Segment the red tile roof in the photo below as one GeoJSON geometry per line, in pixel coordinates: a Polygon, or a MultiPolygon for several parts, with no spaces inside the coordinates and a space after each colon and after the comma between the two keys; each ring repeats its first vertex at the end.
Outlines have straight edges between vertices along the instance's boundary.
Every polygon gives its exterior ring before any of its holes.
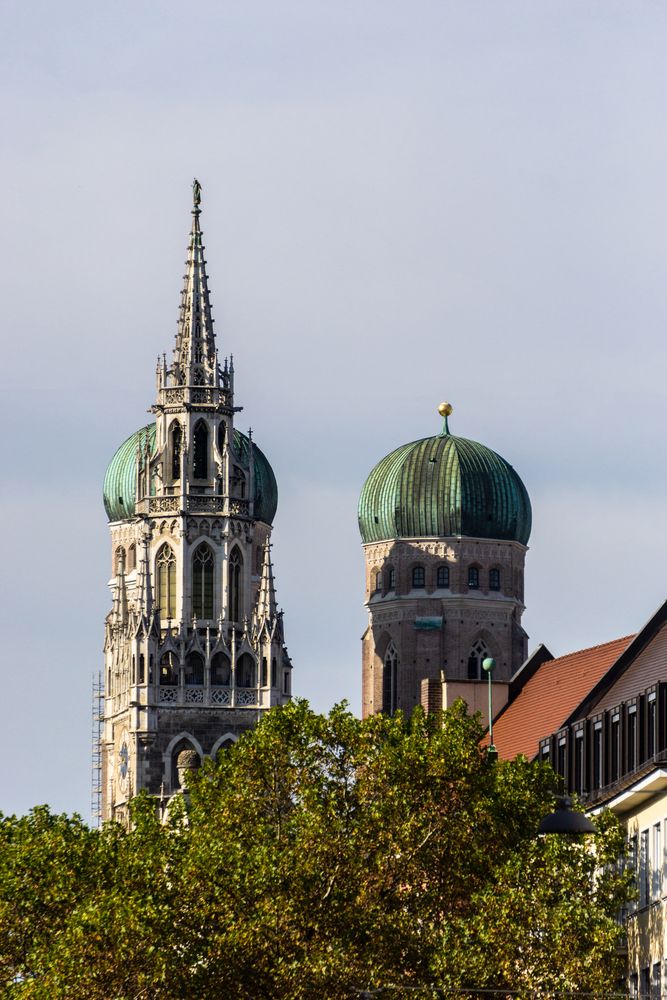
{"type": "Polygon", "coordinates": [[[501,758],[512,759],[522,753],[531,760],[538,753],[540,740],[558,730],[579,704],[613,664],[635,636],[628,636],[585,649],[545,662],[527,682],[516,697],[498,717],[493,726],[494,743],[501,758]]]}

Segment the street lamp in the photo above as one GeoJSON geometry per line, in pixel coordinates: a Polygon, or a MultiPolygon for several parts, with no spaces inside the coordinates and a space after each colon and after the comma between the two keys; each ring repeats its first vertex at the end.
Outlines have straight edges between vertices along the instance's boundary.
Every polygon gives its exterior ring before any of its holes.
{"type": "Polygon", "coordinates": [[[494,762],[498,759],[498,754],[493,741],[493,727],[492,704],[492,674],[496,666],[495,659],[489,657],[482,660],[482,669],[486,672],[488,679],[488,707],[489,729],[489,744],[487,752],[489,761],[494,762]]]}
{"type": "Polygon", "coordinates": [[[538,834],[563,834],[573,836],[585,834],[596,833],[597,829],[588,817],[583,813],[576,811],[572,808],[572,799],[567,796],[556,798],[556,810],[542,819],[538,829],[538,834]]]}

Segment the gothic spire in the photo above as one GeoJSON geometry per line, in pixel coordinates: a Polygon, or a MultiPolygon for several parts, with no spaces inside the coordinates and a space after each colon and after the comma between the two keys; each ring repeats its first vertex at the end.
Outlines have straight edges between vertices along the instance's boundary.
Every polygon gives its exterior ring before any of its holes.
{"type": "Polygon", "coordinates": [[[257,619],[260,624],[275,617],[277,612],[277,604],[273,573],[273,565],[271,561],[271,543],[267,537],[264,547],[262,572],[259,589],[257,607],[257,619]]]}
{"type": "Polygon", "coordinates": [[[193,217],[183,286],[172,370],[173,384],[182,385],[219,386],[218,367],[204,251],[200,221],[201,186],[196,179],[193,183],[193,217]]]}

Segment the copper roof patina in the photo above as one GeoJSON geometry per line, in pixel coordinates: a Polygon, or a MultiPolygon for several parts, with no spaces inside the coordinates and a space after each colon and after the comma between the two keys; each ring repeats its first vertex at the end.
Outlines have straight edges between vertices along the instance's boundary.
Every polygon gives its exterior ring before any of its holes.
{"type": "Polygon", "coordinates": [[[445,418],[445,428],[441,434],[401,446],[382,459],[371,472],[362,490],[358,511],[360,532],[364,543],[396,538],[440,536],[463,536],[528,542],[531,528],[531,505],[525,486],[511,465],[494,451],[479,443],[449,434],[445,418]]]}
{"type": "MultiPolygon", "coordinates": [[[[104,480],[103,495],[105,510],[110,521],[126,519],[135,516],[136,474],[136,457],[137,447],[144,451],[147,438],[150,454],[155,451],[156,424],[150,424],[134,433],[118,448],[107,469],[104,480]]],[[[271,525],[277,511],[278,493],[276,480],[270,464],[260,449],[253,441],[254,479],[254,515],[256,519],[271,525]]],[[[249,467],[250,444],[248,437],[234,428],[233,437],[233,449],[242,466],[249,467]]]]}

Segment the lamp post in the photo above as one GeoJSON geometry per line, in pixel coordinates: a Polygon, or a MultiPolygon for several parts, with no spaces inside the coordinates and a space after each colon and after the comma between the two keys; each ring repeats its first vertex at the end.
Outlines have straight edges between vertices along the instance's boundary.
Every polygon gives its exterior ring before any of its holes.
{"type": "Polygon", "coordinates": [[[567,796],[557,797],[555,811],[543,818],[538,829],[538,834],[563,834],[573,836],[577,836],[585,834],[596,833],[597,829],[590,819],[583,813],[576,811],[572,808],[572,799],[567,796]]]}
{"type": "Polygon", "coordinates": [[[494,762],[498,759],[498,754],[493,741],[493,726],[492,703],[492,675],[496,665],[495,659],[489,657],[482,660],[482,669],[486,672],[488,679],[488,708],[489,730],[489,744],[487,753],[489,762],[494,762]]]}

